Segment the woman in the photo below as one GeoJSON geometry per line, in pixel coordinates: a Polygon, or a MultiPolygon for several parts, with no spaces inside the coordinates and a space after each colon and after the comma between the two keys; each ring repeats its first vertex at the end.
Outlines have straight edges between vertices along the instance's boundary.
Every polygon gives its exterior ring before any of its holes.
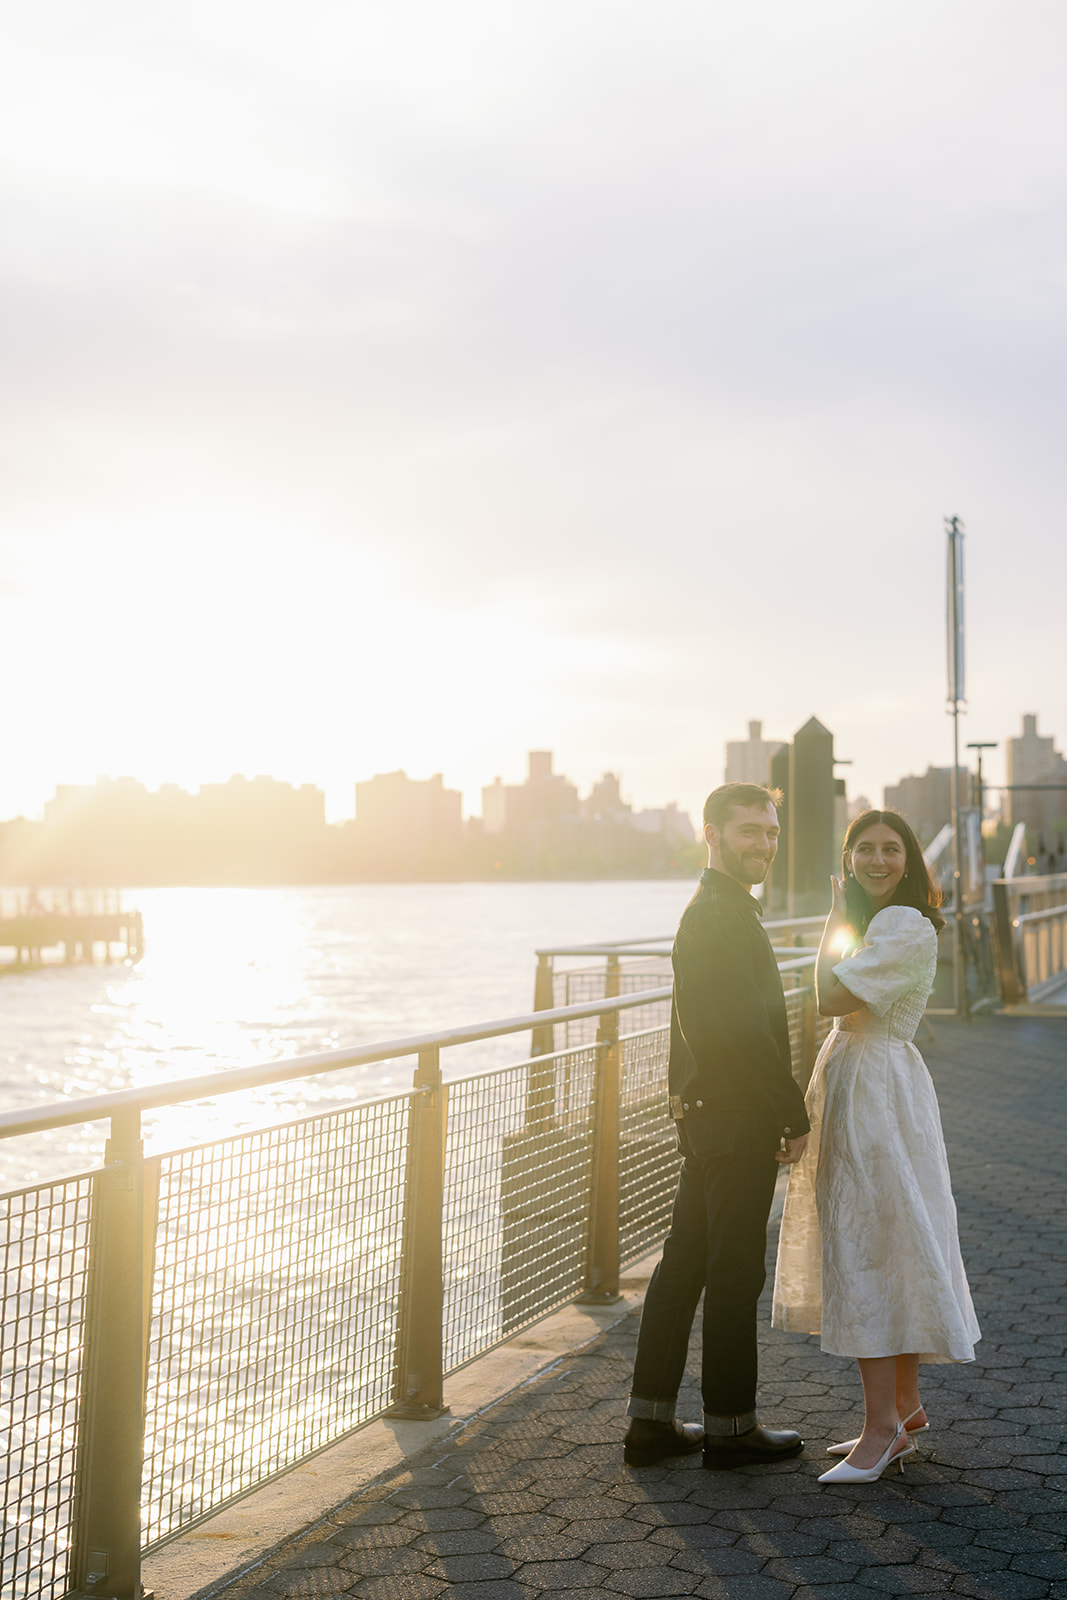
{"type": "Polygon", "coordinates": [[[910,1436],[929,1426],[918,1390],[919,1361],[967,1361],[980,1335],[959,1250],[956,1217],[935,1089],[913,1040],[935,977],[940,900],[911,827],[897,812],[867,810],[851,823],[844,842],[842,879],[832,878],[833,901],[816,960],[816,996],[820,1013],[838,1019],[818,1056],[806,1100],[812,1130],[802,1163],[792,1169],[779,1242],[772,1323],[792,1331],[820,1332],[823,1350],[858,1358],[866,1407],[861,1435],[829,1451],[848,1457],[819,1481],[871,1481],[916,1448],[910,1436]]]}

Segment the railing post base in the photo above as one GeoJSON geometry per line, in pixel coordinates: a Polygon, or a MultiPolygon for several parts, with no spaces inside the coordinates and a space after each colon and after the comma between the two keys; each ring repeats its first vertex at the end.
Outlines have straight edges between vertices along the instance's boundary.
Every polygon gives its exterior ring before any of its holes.
{"type": "Polygon", "coordinates": [[[420,1403],[399,1402],[389,1407],[384,1414],[387,1419],[429,1421],[451,1414],[451,1408],[447,1405],[436,1406],[420,1403]]]}

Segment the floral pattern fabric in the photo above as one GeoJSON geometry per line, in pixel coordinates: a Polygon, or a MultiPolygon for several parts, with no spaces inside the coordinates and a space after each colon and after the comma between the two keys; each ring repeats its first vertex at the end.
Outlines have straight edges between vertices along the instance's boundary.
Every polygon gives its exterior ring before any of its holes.
{"type": "Polygon", "coordinates": [[[913,1353],[930,1362],[971,1361],[980,1334],[959,1249],[956,1213],[934,1085],[913,1039],[923,1014],[936,970],[936,934],[929,920],[913,907],[890,906],[872,917],[863,946],[833,968],[840,980],[866,1007],[837,1020],[819,1055],[805,1099],[812,1130],[802,1161],[791,1168],[780,1236],[772,1316],[774,1327],[819,1334],[824,1351],[857,1358],[913,1353]]]}

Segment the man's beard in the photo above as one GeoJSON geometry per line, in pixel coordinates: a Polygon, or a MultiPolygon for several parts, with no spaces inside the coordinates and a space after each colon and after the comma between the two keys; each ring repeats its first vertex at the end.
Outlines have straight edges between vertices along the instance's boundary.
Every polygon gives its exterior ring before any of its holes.
{"type": "Polygon", "coordinates": [[[739,882],[749,884],[763,883],[771,864],[769,860],[752,856],[746,858],[734,853],[724,840],[720,842],[720,856],[725,870],[739,882]]]}

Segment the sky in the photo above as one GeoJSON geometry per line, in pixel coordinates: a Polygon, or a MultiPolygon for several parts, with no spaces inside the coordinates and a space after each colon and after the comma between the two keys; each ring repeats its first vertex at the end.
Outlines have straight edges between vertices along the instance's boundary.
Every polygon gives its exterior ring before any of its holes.
{"type": "Polygon", "coordinates": [[[945,516],[966,527],[967,705],[960,740],[998,740],[984,767],[995,782],[1024,711],[1067,745],[1064,390],[1067,383],[1067,11],[1058,0],[871,0],[539,0],[255,0],[7,4],[0,8],[0,639],[7,671],[0,710],[0,816],[37,815],[56,785],[122,775],[192,788],[242,771],[323,786],[333,820],[353,814],[355,781],[401,767],[417,779],[440,771],[477,814],[482,783],[521,781],[529,749],[546,749],[583,792],[610,770],[636,807],[678,802],[693,815],[723,772],[723,747],[758,717],[767,737],[788,738],[814,714],[830,729],[853,797],[953,759],[944,667],[945,516]]]}

